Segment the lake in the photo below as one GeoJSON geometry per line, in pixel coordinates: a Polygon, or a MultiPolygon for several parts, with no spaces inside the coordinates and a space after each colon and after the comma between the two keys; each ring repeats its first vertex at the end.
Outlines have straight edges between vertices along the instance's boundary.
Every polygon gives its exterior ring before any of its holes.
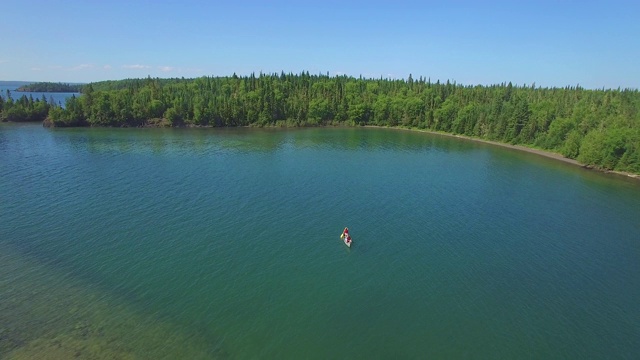
{"type": "Polygon", "coordinates": [[[539,156],[475,142],[411,131],[366,128],[260,129],[44,129],[38,124],[4,124],[0,125],[0,357],[29,359],[57,353],[61,358],[90,356],[156,358],[316,358],[320,359],[525,358],[636,358],[640,347],[640,184],[636,180],[594,172],[539,156]],[[338,236],[347,225],[355,243],[349,250],[338,236]]]}
{"type": "Polygon", "coordinates": [[[46,92],[19,92],[15,90],[24,85],[30,84],[32,82],[14,81],[0,81],[0,97],[6,99],[7,95],[7,90],[9,90],[12,98],[15,100],[13,101],[20,99],[24,94],[27,98],[31,96],[34,100],[38,99],[42,100],[43,95],[47,101],[47,102],[52,103],[52,99],[55,104],[65,107],[66,99],[72,96],[80,97],[80,93],[68,93],[46,92]]]}

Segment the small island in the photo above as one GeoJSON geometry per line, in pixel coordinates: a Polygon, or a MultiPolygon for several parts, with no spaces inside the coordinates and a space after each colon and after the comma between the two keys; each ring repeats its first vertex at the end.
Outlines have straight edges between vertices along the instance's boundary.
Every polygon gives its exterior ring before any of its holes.
{"type": "Polygon", "coordinates": [[[83,85],[81,84],[58,83],[50,82],[39,82],[25,85],[24,85],[16,89],[16,91],[21,92],[49,92],[72,93],[79,93],[83,85]]]}

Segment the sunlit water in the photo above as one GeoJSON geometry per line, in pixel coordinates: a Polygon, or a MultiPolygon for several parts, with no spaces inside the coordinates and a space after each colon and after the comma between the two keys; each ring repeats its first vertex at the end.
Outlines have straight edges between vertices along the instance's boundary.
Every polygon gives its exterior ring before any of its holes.
{"type": "Polygon", "coordinates": [[[574,358],[636,358],[640,348],[640,183],[623,178],[597,173],[530,154],[429,134],[383,129],[305,129],[285,130],[227,129],[44,129],[38,125],[0,125],[0,248],[5,261],[0,262],[0,318],[6,325],[0,332],[0,355],[26,356],[66,341],[70,348],[96,343],[96,352],[120,351],[140,357],[237,358],[574,358]],[[344,226],[349,227],[355,243],[350,250],[338,238],[344,226]]]}

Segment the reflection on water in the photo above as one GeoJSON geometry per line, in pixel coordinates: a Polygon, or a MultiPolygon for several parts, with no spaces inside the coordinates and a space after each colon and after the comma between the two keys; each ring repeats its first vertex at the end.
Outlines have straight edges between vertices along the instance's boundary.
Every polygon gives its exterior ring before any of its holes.
{"type": "Polygon", "coordinates": [[[93,152],[173,154],[206,155],[229,152],[253,152],[268,153],[287,146],[300,150],[328,148],[338,150],[384,151],[388,149],[402,149],[409,151],[470,152],[477,144],[451,140],[438,136],[428,136],[415,132],[390,129],[386,131],[397,133],[392,137],[380,129],[364,128],[303,128],[299,129],[275,128],[199,128],[177,129],[141,129],[84,128],[80,129],[51,129],[58,133],[54,140],[61,146],[70,146],[77,150],[83,148],[93,152]]]}

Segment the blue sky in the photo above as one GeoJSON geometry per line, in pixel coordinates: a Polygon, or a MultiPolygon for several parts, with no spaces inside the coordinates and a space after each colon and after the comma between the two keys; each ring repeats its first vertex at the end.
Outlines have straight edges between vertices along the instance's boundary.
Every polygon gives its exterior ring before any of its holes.
{"type": "Polygon", "coordinates": [[[84,82],[139,77],[192,77],[275,72],[348,74],[352,76],[406,78],[409,74],[469,85],[509,82],[545,86],[580,85],[587,88],[640,88],[640,2],[636,1],[378,1],[166,1],[97,1],[13,0],[2,3],[0,11],[0,80],[84,82]]]}

